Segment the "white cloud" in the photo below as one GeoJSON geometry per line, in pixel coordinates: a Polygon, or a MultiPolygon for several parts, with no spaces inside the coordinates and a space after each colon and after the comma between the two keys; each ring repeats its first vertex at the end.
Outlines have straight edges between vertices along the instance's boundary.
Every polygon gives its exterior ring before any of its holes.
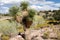
{"type": "Polygon", "coordinates": [[[29,7],[35,9],[40,10],[38,9],[43,8],[41,7],[36,5],[32,5],[29,7]]]}
{"type": "Polygon", "coordinates": [[[0,0],[0,2],[7,3],[13,3],[23,1],[21,0],[0,0]]]}
{"type": "Polygon", "coordinates": [[[42,2],[42,4],[47,4],[45,5],[54,4],[54,2],[50,1],[44,1],[46,2],[42,2]]]}
{"type": "Polygon", "coordinates": [[[45,2],[45,0],[29,0],[29,3],[34,4],[39,4],[43,2],[45,2]]]}
{"type": "Polygon", "coordinates": [[[0,11],[1,13],[5,13],[8,12],[9,8],[7,7],[2,7],[0,11]]]}
{"type": "Polygon", "coordinates": [[[0,0],[0,5],[8,4],[12,4],[19,3],[24,0],[0,0]]]}
{"type": "Polygon", "coordinates": [[[53,4],[55,3],[51,1],[41,0],[30,0],[28,1],[32,4],[37,4],[48,5],[53,4]]]}
{"type": "Polygon", "coordinates": [[[35,1],[30,1],[31,5],[32,3],[31,7],[38,10],[58,10],[60,8],[58,8],[60,5],[60,3],[58,3],[58,4],[52,1],[45,1],[47,0],[42,1],[38,1],[34,0],[35,1]],[[42,6],[41,7],[41,5],[42,5],[42,6]],[[56,6],[56,7],[55,8],[55,6],[56,6]]]}
{"type": "Polygon", "coordinates": [[[58,10],[58,8],[56,7],[54,7],[47,5],[44,6],[43,5],[41,9],[46,10],[58,10]]]}
{"type": "Polygon", "coordinates": [[[30,7],[39,11],[42,10],[42,11],[45,10],[58,10],[60,8],[54,7],[52,7],[48,5],[39,6],[33,5],[30,6],[30,7]]]}
{"type": "Polygon", "coordinates": [[[5,4],[1,3],[0,3],[1,6],[5,4]]]}
{"type": "MultiPolygon", "coordinates": [[[[31,4],[30,7],[37,10],[58,10],[60,6],[60,3],[56,3],[52,1],[40,0],[0,0],[0,6],[7,4],[16,4],[21,2],[22,1],[27,1],[31,4]]],[[[0,11],[2,12],[5,11],[3,12],[8,12],[8,9],[10,8],[6,7],[3,6],[2,9],[0,7],[0,11]],[[5,10],[2,10],[3,9],[5,10]]]]}
{"type": "Polygon", "coordinates": [[[0,10],[0,13],[6,13],[7,12],[8,14],[8,10],[7,9],[5,10],[0,10]]]}
{"type": "Polygon", "coordinates": [[[33,5],[29,6],[34,9],[41,10],[57,10],[59,8],[57,7],[52,7],[53,4],[55,4],[55,2],[43,0],[40,0],[36,1],[38,0],[34,0],[32,1],[28,1],[33,5]],[[41,5],[42,5],[42,6],[41,7],[41,5]]]}
{"type": "Polygon", "coordinates": [[[55,7],[60,7],[60,3],[57,3],[53,5],[57,6],[55,7]]]}

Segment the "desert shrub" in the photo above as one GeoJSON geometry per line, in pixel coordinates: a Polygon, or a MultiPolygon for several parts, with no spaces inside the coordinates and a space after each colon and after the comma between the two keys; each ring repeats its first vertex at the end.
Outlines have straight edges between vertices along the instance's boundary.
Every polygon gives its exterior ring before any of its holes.
{"type": "Polygon", "coordinates": [[[33,22],[37,23],[38,24],[44,24],[45,23],[45,19],[41,16],[35,15],[34,18],[33,22]]]}
{"type": "Polygon", "coordinates": [[[49,31],[48,31],[44,33],[43,37],[44,39],[49,38],[49,31]]]}
{"type": "Polygon", "coordinates": [[[2,20],[4,21],[0,21],[0,32],[4,34],[5,35],[11,35],[9,36],[13,35],[17,35],[18,33],[17,29],[16,28],[16,23],[13,21],[9,22],[9,20],[2,20]]]}
{"type": "Polygon", "coordinates": [[[33,25],[32,23],[31,28],[36,29],[41,29],[39,28],[44,27],[48,25],[45,20],[42,16],[35,15],[33,19],[33,25]]]}
{"type": "Polygon", "coordinates": [[[60,40],[60,33],[56,34],[58,35],[58,40],[60,40]]]}
{"type": "Polygon", "coordinates": [[[9,40],[10,37],[7,35],[2,35],[1,38],[1,40],[9,40]]]}
{"type": "Polygon", "coordinates": [[[19,23],[17,23],[17,27],[16,27],[19,33],[20,31],[20,33],[23,32],[24,32],[23,27],[24,26],[19,23]]]}

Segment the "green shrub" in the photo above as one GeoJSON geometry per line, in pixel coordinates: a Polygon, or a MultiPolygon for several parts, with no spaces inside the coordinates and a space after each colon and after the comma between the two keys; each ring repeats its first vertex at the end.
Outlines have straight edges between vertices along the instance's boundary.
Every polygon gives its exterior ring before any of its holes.
{"type": "Polygon", "coordinates": [[[48,26],[48,25],[45,21],[45,19],[41,16],[35,15],[33,19],[33,25],[32,23],[31,28],[36,29],[40,29],[42,27],[48,26]]]}
{"type": "Polygon", "coordinates": [[[18,32],[16,28],[16,23],[13,21],[9,22],[9,20],[2,20],[4,21],[0,21],[0,32],[4,34],[5,35],[14,35],[18,34],[18,32]]]}
{"type": "Polygon", "coordinates": [[[60,33],[56,35],[58,35],[58,40],[60,40],[60,33]]]}
{"type": "Polygon", "coordinates": [[[24,32],[23,25],[22,25],[19,23],[18,22],[16,29],[17,27],[18,32],[21,32],[19,33],[24,32]]]}
{"type": "Polygon", "coordinates": [[[9,40],[10,37],[7,35],[2,35],[1,38],[1,40],[9,40]]]}
{"type": "Polygon", "coordinates": [[[49,31],[45,32],[43,36],[45,39],[48,38],[49,38],[49,32],[47,32],[49,31]]]}

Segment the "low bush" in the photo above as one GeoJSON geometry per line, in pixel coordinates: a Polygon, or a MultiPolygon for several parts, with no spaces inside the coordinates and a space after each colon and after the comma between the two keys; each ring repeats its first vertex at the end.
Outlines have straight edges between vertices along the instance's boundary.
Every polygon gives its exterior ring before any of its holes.
{"type": "Polygon", "coordinates": [[[4,34],[4,35],[8,35],[12,36],[13,35],[17,35],[18,33],[17,28],[16,30],[16,25],[14,21],[9,22],[9,20],[2,20],[4,21],[0,21],[0,32],[4,34]]]}
{"type": "Polygon", "coordinates": [[[1,38],[1,40],[9,40],[10,36],[6,35],[2,35],[1,38]]]}
{"type": "Polygon", "coordinates": [[[35,15],[33,21],[32,26],[31,24],[31,29],[39,29],[45,27],[46,27],[50,24],[47,24],[46,20],[42,17],[37,15],[35,15]]]}

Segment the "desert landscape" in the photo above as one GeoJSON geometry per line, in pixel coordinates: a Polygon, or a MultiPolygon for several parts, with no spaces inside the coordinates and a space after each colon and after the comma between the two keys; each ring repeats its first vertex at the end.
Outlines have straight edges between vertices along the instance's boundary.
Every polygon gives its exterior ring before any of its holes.
{"type": "MultiPolygon", "coordinates": [[[[42,4],[44,3],[42,2],[46,3],[44,2],[48,3],[43,5],[51,5],[53,4],[48,4],[49,2],[53,2],[51,1],[44,0],[46,1],[42,0],[33,1],[34,0],[30,1],[31,0],[27,1],[23,0],[24,1],[17,0],[12,1],[10,2],[15,2],[16,1],[17,3],[18,4],[14,3],[15,4],[11,3],[12,4],[14,5],[9,5],[10,6],[12,7],[9,7],[9,8],[7,13],[5,9],[5,13],[2,8],[2,5],[4,4],[0,4],[1,7],[0,10],[3,10],[1,11],[0,12],[0,40],[60,40],[60,5],[57,9],[53,9],[54,7],[54,5],[52,9],[52,6],[49,10],[48,8],[50,7],[46,7],[46,10],[43,6],[43,8],[44,9],[36,10],[39,8],[42,8],[39,4],[39,3],[42,4]],[[37,9],[37,7],[31,6],[34,5],[36,4],[34,3],[33,3],[34,2],[38,3],[39,6],[37,9]],[[30,3],[32,2],[32,4],[30,3]]],[[[1,1],[1,3],[6,2],[4,3],[8,3],[11,1],[6,0],[5,1],[1,1]]],[[[7,8],[8,6],[7,4],[7,8]]]]}

